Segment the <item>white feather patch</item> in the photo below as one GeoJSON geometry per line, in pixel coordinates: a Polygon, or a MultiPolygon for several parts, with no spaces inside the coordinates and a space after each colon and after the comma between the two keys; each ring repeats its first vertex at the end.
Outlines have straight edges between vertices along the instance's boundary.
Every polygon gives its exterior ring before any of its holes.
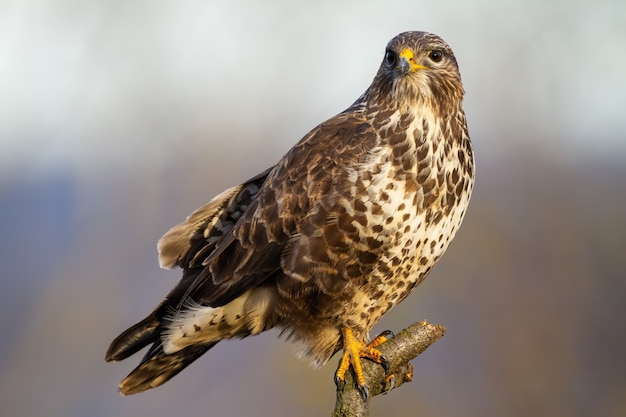
{"type": "Polygon", "coordinates": [[[257,334],[273,326],[272,315],[276,290],[268,288],[253,288],[222,307],[212,307],[202,306],[194,302],[187,303],[182,310],[175,312],[167,324],[166,329],[162,335],[163,348],[166,354],[170,354],[192,344],[217,342],[223,339],[238,337],[244,337],[251,334],[257,334]]]}

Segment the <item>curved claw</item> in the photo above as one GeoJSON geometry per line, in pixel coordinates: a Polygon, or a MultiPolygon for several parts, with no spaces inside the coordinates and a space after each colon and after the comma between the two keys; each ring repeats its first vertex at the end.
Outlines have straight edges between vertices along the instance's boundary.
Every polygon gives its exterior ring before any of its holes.
{"type": "Polygon", "coordinates": [[[357,383],[357,390],[358,390],[362,400],[366,403],[369,397],[369,390],[367,386],[365,385],[358,385],[357,383]]]}
{"type": "Polygon", "coordinates": [[[337,389],[341,389],[343,388],[345,384],[345,380],[344,380],[337,375],[334,376],[334,381],[337,389]]]}
{"type": "Polygon", "coordinates": [[[382,332],[378,335],[379,337],[381,336],[385,337],[387,339],[393,338],[395,337],[395,333],[393,331],[389,330],[386,330],[382,332]]]}
{"type": "Polygon", "coordinates": [[[385,373],[388,373],[390,369],[390,363],[387,358],[383,355],[381,355],[380,358],[380,363],[383,368],[385,371],[385,373]]]}
{"type": "Polygon", "coordinates": [[[394,333],[390,330],[385,330],[378,335],[370,342],[368,346],[372,348],[379,346],[384,343],[391,338],[395,337],[394,333]]]}
{"type": "Polygon", "coordinates": [[[395,376],[394,374],[390,374],[385,378],[383,391],[382,392],[383,396],[390,392],[394,387],[395,389],[395,376]]]}

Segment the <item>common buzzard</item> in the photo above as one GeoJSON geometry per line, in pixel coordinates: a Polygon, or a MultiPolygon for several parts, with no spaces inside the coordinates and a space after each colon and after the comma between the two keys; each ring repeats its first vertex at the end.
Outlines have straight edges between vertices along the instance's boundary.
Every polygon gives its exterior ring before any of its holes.
{"type": "Polygon", "coordinates": [[[385,360],[376,348],[379,338],[368,344],[368,332],[384,313],[407,297],[424,278],[446,250],[463,220],[473,187],[474,161],[462,103],[464,91],[453,50],[438,36],[423,32],[404,32],[392,39],[387,45],[382,63],[369,88],[349,108],[314,128],[274,166],[242,184],[227,189],[164,235],[158,243],[160,265],[164,268],[181,267],[182,279],[149,316],[114,339],[106,355],[106,361],[119,361],[150,345],[139,365],[119,384],[122,395],[134,394],[163,384],[223,339],[242,338],[276,327],[288,338],[301,343],[302,355],[320,367],[342,348],[344,353],[335,377],[341,382],[350,366],[355,372],[357,386],[365,399],[368,393],[359,363],[363,356],[384,364],[385,360]]]}

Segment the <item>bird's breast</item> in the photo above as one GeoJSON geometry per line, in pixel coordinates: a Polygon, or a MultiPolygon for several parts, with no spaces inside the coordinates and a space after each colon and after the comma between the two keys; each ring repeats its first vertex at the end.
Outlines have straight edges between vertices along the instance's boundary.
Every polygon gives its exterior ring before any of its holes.
{"type": "Polygon", "coordinates": [[[448,140],[446,130],[424,119],[403,119],[397,117],[394,125],[385,126],[384,137],[389,139],[372,152],[369,159],[355,173],[354,186],[351,193],[352,198],[343,202],[356,216],[366,220],[353,223],[359,230],[361,250],[367,250],[376,255],[377,260],[370,275],[364,278],[356,289],[351,306],[354,311],[352,324],[367,331],[385,312],[408,296],[412,289],[422,281],[447,248],[459,227],[468,204],[472,186],[472,177],[458,157],[459,152],[467,152],[462,141],[448,140]]]}

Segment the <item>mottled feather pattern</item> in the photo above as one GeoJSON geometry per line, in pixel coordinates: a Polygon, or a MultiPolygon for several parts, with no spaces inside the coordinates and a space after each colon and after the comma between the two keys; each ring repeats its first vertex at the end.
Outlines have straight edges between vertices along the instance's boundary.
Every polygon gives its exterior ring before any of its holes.
{"type": "Polygon", "coordinates": [[[390,41],[383,61],[370,87],[345,111],[314,128],[272,168],[246,182],[224,192],[167,233],[158,243],[162,267],[182,267],[183,278],[151,315],[118,337],[107,353],[107,360],[121,360],[148,344],[153,343],[144,360],[119,386],[123,395],[143,391],[166,381],[222,339],[246,337],[275,327],[302,346],[302,355],[320,366],[342,347],[342,329],[349,328],[358,340],[366,340],[371,327],[391,308],[404,299],[426,276],[445,251],[461,224],[471,195],[474,176],[473,155],[461,102],[464,93],[455,57],[447,44],[437,36],[422,32],[404,32],[390,41]],[[401,53],[413,60],[399,65],[401,53]]]}
{"type": "Polygon", "coordinates": [[[185,268],[195,267],[201,264],[206,265],[206,259],[216,248],[217,242],[224,236],[229,234],[235,224],[253,201],[271,169],[268,169],[245,183],[228,189],[221,193],[204,206],[198,209],[188,216],[186,221],[174,227],[161,238],[158,243],[159,258],[160,264],[163,268],[170,268],[174,266],[185,268]]]}

